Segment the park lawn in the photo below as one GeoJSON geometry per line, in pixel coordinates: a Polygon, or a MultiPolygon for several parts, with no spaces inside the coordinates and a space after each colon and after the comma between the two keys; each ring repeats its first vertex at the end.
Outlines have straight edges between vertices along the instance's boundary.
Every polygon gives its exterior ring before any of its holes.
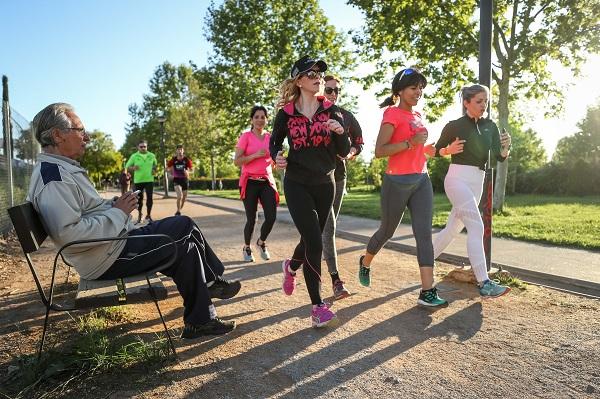
{"type": "MultiPolygon", "coordinates": [[[[596,250],[600,250],[600,197],[593,196],[575,197],[536,195],[515,195],[506,197],[506,202],[503,212],[493,216],[493,230],[495,236],[550,244],[596,250]]],[[[352,190],[344,199],[341,211],[344,214],[375,219],[380,219],[380,207],[379,192],[364,190],[352,190]]],[[[433,227],[444,227],[451,207],[449,202],[444,194],[434,194],[434,204],[433,227]]],[[[206,191],[198,190],[191,192],[205,195],[239,199],[239,190],[206,191]]],[[[402,223],[410,223],[410,212],[407,211],[402,223]]],[[[280,203],[285,206],[285,198],[282,194],[280,203]]]]}

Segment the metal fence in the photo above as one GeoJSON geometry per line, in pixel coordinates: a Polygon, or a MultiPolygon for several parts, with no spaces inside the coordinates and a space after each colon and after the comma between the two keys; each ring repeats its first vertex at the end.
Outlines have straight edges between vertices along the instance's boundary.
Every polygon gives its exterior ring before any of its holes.
{"type": "Polygon", "coordinates": [[[29,121],[10,106],[4,106],[2,112],[4,121],[10,121],[8,131],[3,130],[0,145],[0,233],[4,234],[10,231],[12,227],[6,209],[14,205],[22,203],[26,197],[31,173],[39,152],[39,146],[33,137],[29,121]]]}

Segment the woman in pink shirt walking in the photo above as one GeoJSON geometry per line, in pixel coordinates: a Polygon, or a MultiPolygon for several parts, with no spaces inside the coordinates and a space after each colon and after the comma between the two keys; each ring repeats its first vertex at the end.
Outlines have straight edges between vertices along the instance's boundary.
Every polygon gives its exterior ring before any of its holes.
{"type": "Polygon", "coordinates": [[[375,157],[388,157],[388,163],[381,190],[381,223],[379,229],[370,239],[365,254],[359,258],[359,281],[364,286],[370,286],[371,279],[370,270],[371,262],[382,247],[393,235],[407,207],[410,211],[413,231],[416,243],[422,288],[417,303],[428,307],[447,306],[447,301],[439,297],[434,286],[433,267],[434,263],[432,237],[433,192],[427,169],[427,155],[435,156],[433,144],[425,145],[428,136],[428,132],[419,113],[413,110],[420,99],[427,82],[425,77],[415,68],[408,68],[399,72],[394,78],[392,84],[392,96],[388,97],[379,107],[386,107],[376,143],[375,157]]]}
{"type": "Polygon", "coordinates": [[[276,208],[279,201],[279,195],[277,191],[272,171],[272,160],[269,153],[270,134],[264,130],[267,122],[267,110],[262,106],[257,105],[252,108],[250,113],[251,123],[251,129],[241,135],[236,146],[234,161],[235,165],[242,168],[239,184],[240,196],[243,201],[247,218],[244,230],[243,260],[252,263],[254,259],[250,245],[251,239],[255,225],[257,215],[258,201],[262,205],[265,219],[260,230],[260,235],[256,242],[261,256],[264,260],[270,260],[270,255],[266,245],[266,240],[273,227],[276,217],[276,208]]]}

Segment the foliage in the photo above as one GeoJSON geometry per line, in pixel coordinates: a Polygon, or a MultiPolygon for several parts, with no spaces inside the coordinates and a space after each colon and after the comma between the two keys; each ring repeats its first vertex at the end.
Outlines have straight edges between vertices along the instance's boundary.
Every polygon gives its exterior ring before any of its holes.
{"type": "Polygon", "coordinates": [[[114,144],[110,136],[103,132],[95,130],[89,134],[90,140],[86,147],[85,153],[81,160],[82,166],[87,169],[91,181],[99,184],[104,177],[108,177],[119,173],[123,164],[123,158],[121,154],[116,151],[114,144]]]}
{"type": "Polygon", "coordinates": [[[580,131],[571,136],[565,137],[559,141],[552,162],[538,169],[529,172],[522,176],[516,186],[517,192],[529,193],[580,195],[600,194],[600,152],[600,104],[588,108],[586,116],[578,125],[580,131]]]}
{"type": "MultiPolygon", "coordinates": [[[[493,47],[496,63],[493,67],[493,78],[498,86],[498,111],[500,127],[508,127],[510,104],[523,98],[542,100],[547,113],[556,114],[562,108],[563,92],[555,83],[548,65],[553,61],[557,61],[577,75],[581,64],[589,54],[600,50],[600,36],[598,32],[600,9],[600,0],[581,1],[575,0],[560,0],[554,1],[532,0],[515,1],[498,0],[493,3],[493,47]]],[[[377,59],[377,71],[363,79],[366,86],[389,79],[388,73],[410,63],[416,63],[423,69],[427,77],[438,89],[428,102],[429,116],[439,116],[444,108],[454,100],[457,89],[464,82],[474,80],[474,75],[467,64],[476,59],[478,46],[478,27],[474,18],[478,2],[474,0],[451,2],[441,0],[430,2],[417,2],[405,0],[348,0],[349,4],[359,7],[365,13],[365,27],[353,37],[365,60],[377,59]]],[[[494,201],[501,210],[504,200],[508,162],[499,165],[494,201]]]]}
{"type": "Polygon", "coordinates": [[[226,0],[218,5],[211,3],[206,20],[206,37],[213,46],[214,54],[209,58],[209,69],[202,74],[201,80],[211,88],[212,98],[218,108],[227,110],[234,131],[238,132],[247,127],[249,119],[248,114],[250,107],[257,103],[263,104],[269,111],[273,110],[278,93],[278,85],[288,77],[293,62],[304,55],[323,58],[327,61],[331,71],[344,78],[344,74],[356,65],[351,52],[345,49],[345,36],[339,32],[330,24],[316,0],[298,2],[283,0],[226,0]]]}
{"type": "Polygon", "coordinates": [[[448,170],[450,163],[451,157],[435,157],[429,159],[427,164],[428,169],[434,192],[439,193],[444,193],[444,180],[448,170]]]}
{"type": "Polygon", "coordinates": [[[232,176],[231,157],[238,132],[227,130],[228,116],[224,111],[216,109],[210,99],[210,94],[201,82],[202,71],[198,71],[194,64],[176,66],[166,62],[156,68],[149,84],[150,93],[144,95],[143,104],[130,104],[129,111],[131,120],[125,142],[120,151],[126,158],[136,151],[137,142],[142,138],[148,141],[150,151],[154,152],[157,157],[160,171],[163,164],[163,157],[170,158],[174,153],[176,145],[183,144],[187,155],[193,160],[196,170],[208,175],[211,170],[211,162],[214,162],[217,176],[232,176]],[[159,115],[165,115],[164,134],[157,119],[159,115]]]}
{"type": "Polygon", "coordinates": [[[14,149],[13,149],[15,157],[24,161],[34,162],[39,152],[39,145],[36,140],[33,136],[31,127],[22,131],[20,137],[14,140],[14,149]]]}
{"type": "Polygon", "coordinates": [[[520,124],[514,122],[509,129],[512,139],[512,148],[510,154],[510,158],[511,165],[508,176],[507,185],[507,192],[511,194],[515,193],[518,181],[523,178],[524,174],[540,168],[546,164],[547,158],[546,153],[541,140],[535,131],[531,129],[523,130],[520,124]]]}
{"type": "Polygon", "coordinates": [[[578,124],[579,131],[573,135],[562,138],[559,142],[553,157],[553,161],[562,165],[573,165],[581,160],[600,166],[600,101],[597,104],[588,108],[585,118],[578,124]]]}
{"type": "Polygon", "coordinates": [[[516,191],[520,193],[571,195],[596,195],[600,194],[600,175],[598,172],[599,164],[584,160],[580,158],[573,163],[567,164],[560,164],[553,162],[547,164],[540,168],[530,172],[525,173],[519,181],[516,187],[516,191]]]}
{"type": "Polygon", "coordinates": [[[15,358],[6,380],[8,384],[4,388],[16,392],[16,398],[25,397],[59,397],[69,390],[72,384],[79,383],[101,373],[115,371],[121,374],[132,368],[158,369],[169,357],[171,352],[166,338],[147,342],[138,337],[109,335],[110,329],[119,323],[127,322],[132,318],[124,307],[114,307],[110,308],[101,308],[76,319],[77,332],[66,342],[63,335],[59,338],[67,344],[58,350],[46,350],[39,363],[36,355],[22,355],[15,358]]]}
{"type": "Polygon", "coordinates": [[[521,290],[521,291],[527,289],[527,284],[518,278],[511,275],[511,273],[504,270],[500,271],[496,271],[488,276],[492,279],[498,281],[498,283],[502,285],[507,286],[521,290]]]}
{"type": "Polygon", "coordinates": [[[359,185],[365,184],[366,180],[368,166],[364,160],[362,154],[360,154],[352,160],[346,162],[347,172],[347,187],[350,188],[355,187],[359,185]]]}
{"type": "Polygon", "coordinates": [[[388,158],[377,158],[373,157],[369,165],[367,172],[367,184],[375,186],[376,191],[380,189],[383,181],[383,177],[388,163],[388,158]]]}

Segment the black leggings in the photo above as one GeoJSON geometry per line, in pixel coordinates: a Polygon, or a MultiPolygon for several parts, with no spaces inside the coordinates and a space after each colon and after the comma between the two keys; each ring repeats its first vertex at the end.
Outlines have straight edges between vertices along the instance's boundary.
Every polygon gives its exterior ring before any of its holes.
{"type": "Polygon", "coordinates": [[[308,291],[313,305],[322,303],[320,294],[322,245],[322,233],[333,202],[335,191],[335,186],[333,181],[324,184],[308,185],[300,183],[284,178],[284,191],[289,211],[295,225],[301,236],[300,241],[294,251],[291,266],[292,270],[297,270],[304,264],[303,272],[308,291]]]}
{"type": "MultiPolygon", "coordinates": [[[[183,318],[185,323],[197,325],[207,323],[210,319],[209,307],[212,303],[206,283],[216,280],[224,271],[224,266],[208,244],[198,226],[188,216],[176,216],[162,219],[146,226],[130,231],[128,235],[133,236],[162,233],[167,235],[175,240],[178,250],[177,260],[167,269],[161,270],[162,274],[172,277],[183,300],[184,311],[183,318]]],[[[153,238],[128,240],[120,255],[114,263],[99,279],[103,280],[136,275],[156,268],[173,254],[173,247],[166,244],[164,240],[153,238]]]]}
{"type": "Polygon", "coordinates": [[[147,208],[147,215],[150,215],[151,213],[153,202],[153,182],[145,182],[143,183],[135,183],[135,190],[141,190],[138,196],[138,212],[141,213],[143,205],[144,197],[144,190],[147,195],[146,210],[147,208]]]}
{"type": "Polygon", "coordinates": [[[252,234],[254,230],[256,220],[259,198],[263,208],[265,219],[261,227],[260,234],[260,240],[264,242],[267,238],[272,229],[276,219],[276,197],[275,192],[267,180],[261,181],[248,179],[246,187],[245,196],[243,200],[247,220],[244,229],[244,239],[246,245],[250,245],[252,234]]]}

